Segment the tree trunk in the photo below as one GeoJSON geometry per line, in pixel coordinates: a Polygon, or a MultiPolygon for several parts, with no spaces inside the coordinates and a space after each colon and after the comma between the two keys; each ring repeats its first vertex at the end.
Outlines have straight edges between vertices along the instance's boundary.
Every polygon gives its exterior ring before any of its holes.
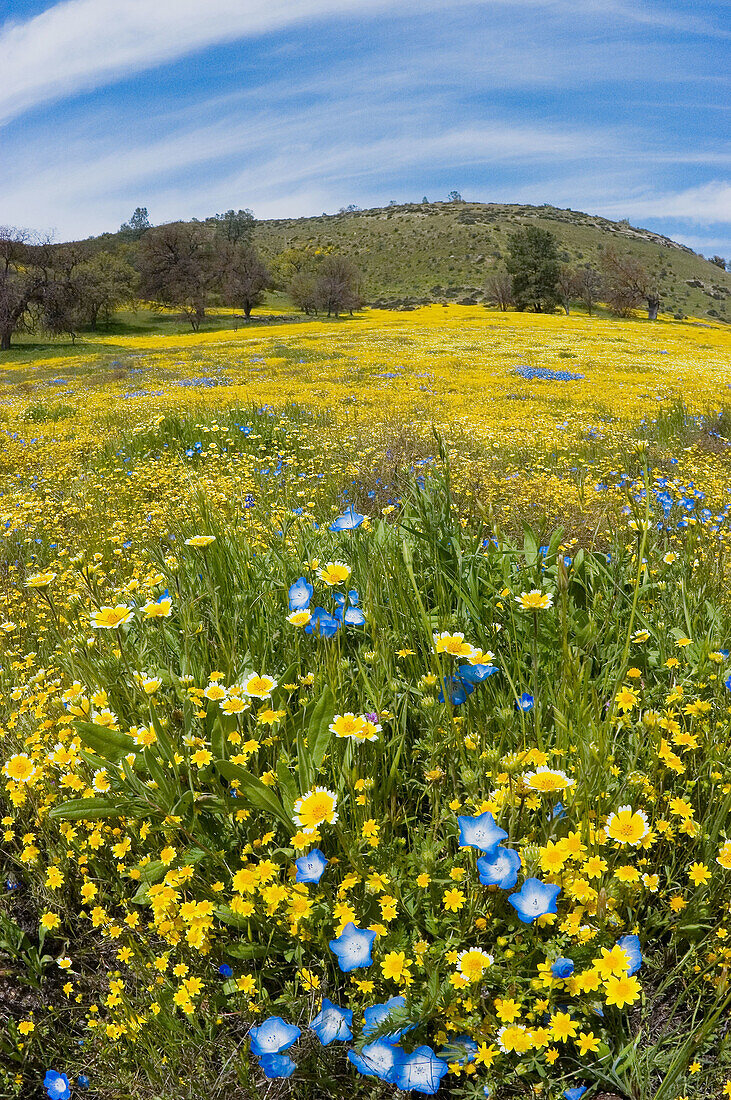
{"type": "Polygon", "coordinates": [[[11,342],[12,330],[9,328],[5,328],[0,335],[0,350],[10,350],[11,346],[11,342]]]}
{"type": "Polygon", "coordinates": [[[98,308],[92,308],[90,314],[90,327],[92,331],[96,332],[97,328],[98,308]]]}
{"type": "Polygon", "coordinates": [[[648,320],[655,321],[657,319],[660,303],[659,297],[653,296],[648,296],[647,300],[648,320]]]}
{"type": "Polygon", "coordinates": [[[251,314],[252,310],[252,306],[249,304],[244,304],[244,312],[246,320],[250,319],[251,314]]]}

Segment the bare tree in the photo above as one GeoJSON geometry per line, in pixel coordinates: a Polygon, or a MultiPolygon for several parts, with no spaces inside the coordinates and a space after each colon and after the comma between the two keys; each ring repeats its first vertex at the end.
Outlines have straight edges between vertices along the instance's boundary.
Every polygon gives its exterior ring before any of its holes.
{"type": "Polygon", "coordinates": [[[220,280],[223,300],[225,304],[242,308],[248,320],[254,307],[261,303],[264,292],[271,282],[271,275],[267,267],[255,249],[247,242],[227,243],[220,253],[220,280]]]}
{"type": "Polygon", "coordinates": [[[348,258],[331,255],[324,257],[319,266],[316,282],[316,298],[319,308],[326,310],[329,318],[333,314],[338,317],[339,313],[347,310],[351,313],[363,303],[359,289],[360,275],[356,267],[348,258]]]}
{"type": "Polygon", "coordinates": [[[27,230],[11,227],[0,227],[0,350],[10,350],[13,333],[27,329],[31,323],[31,308],[38,299],[42,284],[42,276],[29,262],[31,252],[30,245],[30,235],[27,230]]]}
{"type": "Polygon", "coordinates": [[[204,225],[178,222],[156,227],[147,231],[140,243],[138,262],[140,274],[140,294],[157,305],[180,310],[196,332],[205,316],[208,293],[216,273],[214,241],[211,230],[204,225]]]}
{"type": "Polygon", "coordinates": [[[512,290],[512,278],[504,268],[498,268],[488,276],[485,289],[489,301],[497,306],[500,311],[504,312],[514,305],[512,290]]]}
{"type": "Polygon", "coordinates": [[[593,308],[603,293],[603,282],[600,273],[594,268],[589,265],[585,265],[577,270],[576,275],[577,287],[576,292],[579,299],[586,308],[590,316],[593,308]]]}
{"type": "Polygon", "coordinates": [[[562,264],[559,270],[556,285],[558,299],[565,311],[566,315],[570,314],[571,301],[577,296],[577,279],[576,272],[566,264],[562,264]]]}
{"type": "Polygon", "coordinates": [[[654,279],[641,262],[629,253],[620,254],[611,247],[604,250],[602,264],[606,286],[606,300],[612,310],[622,316],[626,316],[645,302],[649,320],[656,320],[660,304],[659,290],[654,279]]]}

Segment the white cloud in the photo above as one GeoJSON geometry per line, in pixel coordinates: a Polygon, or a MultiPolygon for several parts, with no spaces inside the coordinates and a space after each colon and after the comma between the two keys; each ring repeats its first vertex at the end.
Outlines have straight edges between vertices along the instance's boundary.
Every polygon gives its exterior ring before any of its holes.
{"type": "MultiPolygon", "coordinates": [[[[8,21],[0,29],[0,56],[4,60],[0,90],[0,123],[38,105],[107,84],[128,74],[148,69],[214,45],[278,31],[297,25],[340,16],[361,21],[385,12],[392,17],[443,10],[444,0],[153,0],[62,0],[25,22],[8,21]]],[[[607,19],[620,18],[625,21],[704,34],[719,34],[715,29],[699,22],[691,13],[680,17],[644,3],[627,4],[624,0],[585,0],[579,8],[573,0],[454,0],[450,13],[462,7],[476,10],[477,27],[490,20],[486,8],[536,8],[569,17],[575,35],[578,20],[589,20],[606,26],[607,19]]]]}
{"type": "Polygon", "coordinates": [[[628,196],[617,203],[604,204],[604,209],[616,215],[635,217],[662,218],[685,220],[700,225],[727,223],[731,220],[731,182],[718,180],[675,192],[656,193],[650,192],[628,196]]]}

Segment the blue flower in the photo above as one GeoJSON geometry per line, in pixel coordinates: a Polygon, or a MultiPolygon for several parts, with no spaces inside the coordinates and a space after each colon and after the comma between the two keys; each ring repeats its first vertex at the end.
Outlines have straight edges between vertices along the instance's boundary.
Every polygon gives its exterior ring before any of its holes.
{"type": "Polygon", "coordinates": [[[339,622],[323,608],[318,606],[314,610],[309,621],[305,627],[305,633],[310,634],[318,633],[322,637],[333,637],[337,632],[339,628],[339,622]]]}
{"type": "Polygon", "coordinates": [[[724,682],[725,685],[727,689],[731,690],[731,674],[729,674],[729,675],[724,682]]]}
{"type": "Polygon", "coordinates": [[[64,1073],[60,1073],[50,1068],[46,1073],[44,1078],[43,1085],[50,1100],[66,1100],[70,1095],[70,1090],[68,1076],[64,1073]]]}
{"type": "Polygon", "coordinates": [[[223,977],[227,979],[232,977],[233,973],[232,967],[225,963],[220,965],[218,969],[218,973],[223,977]]]}
{"type": "Polygon", "coordinates": [[[517,699],[515,704],[517,708],[523,711],[530,711],[534,706],[534,700],[533,696],[526,692],[525,692],[517,699]]]}
{"type": "Polygon", "coordinates": [[[477,685],[499,671],[498,666],[479,664],[473,665],[463,665],[459,667],[455,675],[444,682],[443,688],[440,692],[439,699],[442,703],[445,697],[444,690],[450,695],[450,700],[453,706],[461,705],[474,691],[477,685]]]}
{"type": "Polygon", "coordinates": [[[508,834],[496,825],[493,816],[489,811],[477,816],[458,816],[458,822],[460,830],[459,847],[471,846],[486,853],[492,853],[498,846],[501,840],[507,839],[508,834]]]}
{"type": "Polygon", "coordinates": [[[295,881],[299,883],[318,883],[329,861],[324,855],[320,849],[316,848],[309,853],[300,857],[295,861],[296,871],[295,881]]]}
{"type": "Polygon", "coordinates": [[[643,961],[643,957],[641,952],[639,936],[632,934],[628,934],[621,937],[617,942],[618,946],[626,952],[629,958],[630,967],[628,971],[629,976],[634,975],[640,968],[643,961]]]}
{"type": "MultiPolygon", "coordinates": [[[[386,1002],[364,1008],[365,1023],[363,1029],[363,1035],[368,1036],[379,1030],[389,1018],[393,1012],[405,1007],[406,1002],[404,996],[393,996],[386,1002]]],[[[396,1044],[405,1032],[411,1029],[415,1025],[410,1025],[380,1036],[380,1040],[392,1044],[396,1044]]]]}
{"type": "Polygon", "coordinates": [[[563,1095],[567,1100],[580,1100],[583,1095],[588,1089],[584,1086],[576,1086],[578,1087],[569,1088],[564,1090],[563,1095]]]}
{"type": "Polygon", "coordinates": [[[381,1038],[369,1044],[365,1045],[360,1053],[352,1050],[348,1052],[348,1059],[362,1075],[374,1076],[388,1083],[394,1083],[399,1068],[404,1057],[403,1051],[399,1048],[388,1043],[381,1038]]]}
{"type": "Polygon", "coordinates": [[[557,979],[567,979],[573,974],[575,967],[572,959],[565,957],[558,957],[553,963],[551,967],[552,976],[557,979]]]}
{"type": "Polygon", "coordinates": [[[328,999],[324,997],[320,1013],[310,1022],[310,1028],[317,1036],[322,1045],[326,1046],[336,1040],[345,1041],[353,1038],[352,1028],[353,1016],[353,1010],[344,1009],[334,1004],[328,999]]]}
{"type": "Polygon", "coordinates": [[[364,515],[357,513],[352,504],[344,513],[336,518],[330,526],[330,531],[339,532],[337,531],[352,530],[358,528],[364,521],[364,515]]]}
{"type": "Polygon", "coordinates": [[[264,1054],[258,1060],[261,1068],[265,1076],[270,1079],[281,1078],[287,1078],[291,1076],[296,1068],[296,1064],[289,1056],[277,1054],[264,1054]]]}
{"type": "Polygon", "coordinates": [[[343,622],[347,625],[356,626],[361,626],[365,624],[366,620],[364,612],[359,607],[349,607],[345,609],[338,607],[335,612],[335,619],[339,622],[343,622]]]}
{"type": "Polygon", "coordinates": [[[251,1052],[255,1055],[265,1055],[278,1054],[292,1045],[301,1034],[300,1029],[294,1025],[288,1024],[281,1017],[268,1017],[261,1025],[252,1027],[249,1033],[251,1041],[251,1052]]]}
{"type": "Polygon", "coordinates": [[[404,1057],[397,1070],[394,1083],[396,1087],[405,1091],[410,1090],[433,1096],[438,1091],[443,1077],[449,1072],[447,1063],[438,1057],[431,1047],[425,1046],[419,1046],[412,1053],[404,1057]]]}
{"type": "Polygon", "coordinates": [[[300,576],[289,588],[289,611],[302,610],[308,608],[314,591],[313,586],[308,582],[304,576],[300,576]]]}
{"type": "Polygon", "coordinates": [[[369,967],[372,963],[371,950],[376,936],[375,932],[365,929],[360,929],[352,922],[348,922],[340,936],[329,942],[330,948],[338,958],[339,967],[343,973],[347,973],[355,969],[369,967]]]}
{"type": "Polygon", "coordinates": [[[477,866],[480,882],[484,885],[495,885],[505,890],[513,888],[517,882],[518,872],[521,866],[521,857],[517,851],[500,846],[499,845],[487,855],[480,857],[477,861],[477,866]]]}
{"type": "Polygon", "coordinates": [[[536,918],[550,913],[557,914],[556,900],[560,892],[560,887],[543,883],[536,878],[530,877],[525,880],[520,891],[509,895],[508,900],[524,923],[532,923],[536,918]]]}
{"type": "Polygon", "coordinates": [[[562,803],[558,802],[553,808],[549,816],[550,816],[551,820],[558,819],[562,819],[566,817],[565,809],[562,803]]]}
{"type": "Polygon", "coordinates": [[[80,1089],[85,1090],[89,1088],[90,1082],[89,1078],[86,1074],[82,1074],[77,1077],[76,1082],[77,1085],[80,1089]]]}

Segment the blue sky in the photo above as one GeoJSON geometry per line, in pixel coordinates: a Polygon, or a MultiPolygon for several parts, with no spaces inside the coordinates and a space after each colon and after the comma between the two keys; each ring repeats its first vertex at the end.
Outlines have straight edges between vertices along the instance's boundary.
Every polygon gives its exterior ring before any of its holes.
{"type": "Polygon", "coordinates": [[[0,223],[28,226],[64,239],[115,230],[137,205],[146,205],[154,223],[246,206],[261,218],[334,212],[343,205],[444,198],[453,187],[471,200],[547,203],[630,220],[676,238],[705,254],[731,255],[731,151],[729,147],[731,0],[245,0],[2,0],[0,7],[0,223]]]}

